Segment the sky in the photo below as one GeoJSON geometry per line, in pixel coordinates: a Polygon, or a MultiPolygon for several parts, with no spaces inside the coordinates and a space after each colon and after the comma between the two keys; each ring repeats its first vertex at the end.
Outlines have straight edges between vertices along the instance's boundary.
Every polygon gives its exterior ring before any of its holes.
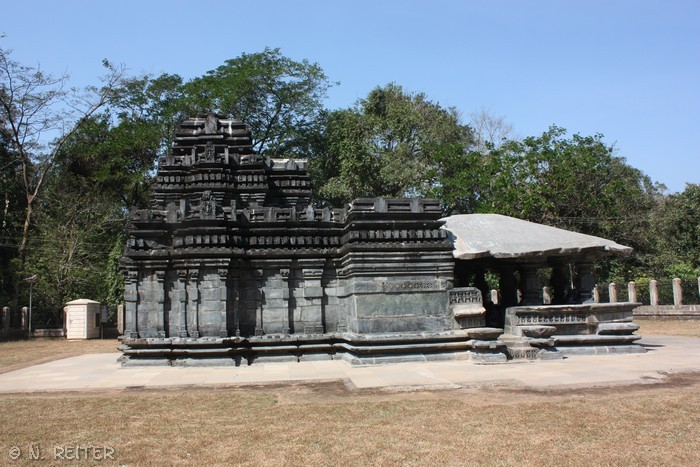
{"type": "Polygon", "coordinates": [[[326,108],[347,108],[375,88],[394,81],[409,92],[423,92],[432,100],[458,109],[465,124],[472,114],[483,108],[511,123],[517,136],[537,136],[554,124],[581,135],[603,134],[606,143],[615,147],[617,155],[667,187],[669,193],[682,191],[687,183],[700,183],[700,0],[351,0],[274,0],[204,2],[175,0],[123,0],[116,2],[89,0],[1,0],[0,47],[12,50],[12,59],[58,76],[67,71],[74,87],[97,84],[102,71],[102,58],[126,66],[133,73],[178,74],[187,80],[203,74],[244,53],[261,52],[265,47],[279,48],[286,57],[318,63],[336,85],[328,93],[326,108]]]}

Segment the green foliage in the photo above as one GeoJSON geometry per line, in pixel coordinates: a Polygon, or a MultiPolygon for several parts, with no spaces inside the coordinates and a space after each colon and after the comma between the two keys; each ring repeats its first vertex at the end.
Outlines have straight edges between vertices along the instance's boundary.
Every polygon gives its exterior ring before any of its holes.
{"type": "Polygon", "coordinates": [[[124,295],[124,278],[120,270],[120,260],[124,250],[124,240],[122,236],[117,236],[107,259],[107,275],[106,280],[107,290],[105,302],[110,308],[110,310],[114,310],[118,305],[123,303],[124,295]]]}
{"type": "Polygon", "coordinates": [[[413,94],[404,92],[401,86],[392,83],[373,90],[353,108],[331,112],[325,115],[324,126],[325,145],[320,153],[315,155],[312,161],[312,172],[319,197],[336,205],[348,202],[357,197],[431,195],[444,170],[441,161],[451,156],[463,154],[466,146],[470,141],[469,128],[459,123],[456,109],[443,107],[431,101],[423,93],[413,94]]]}
{"type": "Polygon", "coordinates": [[[21,235],[21,227],[26,205],[21,179],[20,167],[10,149],[7,135],[0,128],[0,273],[0,304],[10,303],[13,297],[15,282],[17,250],[18,239],[21,235]]]}
{"type": "Polygon", "coordinates": [[[667,196],[661,200],[655,212],[655,223],[656,229],[655,236],[658,240],[657,248],[659,252],[657,269],[661,269],[670,276],[700,276],[700,185],[688,183],[683,192],[667,196]]]}
{"type": "Polygon", "coordinates": [[[37,306],[59,310],[68,301],[81,298],[87,298],[104,302],[108,296],[108,258],[105,253],[112,247],[114,237],[120,233],[124,223],[124,214],[110,196],[84,187],[74,187],[69,191],[61,183],[63,179],[55,177],[47,189],[47,195],[37,209],[33,239],[27,256],[26,275],[37,274],[38,279],[34,286],[34,294],[37,306]]]}
{"type": "Polygon", "coordinates": [[[331,83],[319,65],[306,60],[296,61],[282,55],[280,49],[266,49],[262,52],[247,54],[228,60],[221,66],[185,84],[183,90],[186,97],[186,108],[191,112],[211,111],[228,116],[233,116],[245,122],[251,129],[255,151],[275,157],[294,155],[304,143],[301,136],[322,109],[322,102],[331,83]]]}
{"type": "MultiPolygon", "coordinates": [[[[540,135],[509,141],[510,125],[484,111],[473,118],[474,130],[460,122],[458,110],[441,106],[422,93],[410,93],[393,83],[378,87],[349,109],[324,110],[322,103],[331,84],[319,64],[289,59],[275,48],[230,59],[221,66],[187,82],[177,75],[142,76],[125,79],[112,66],[109,92],[98,93],[100,98],[50,151],[39,151],[38,131],[28,133],[30,144],[19,148],[4,122],[14,115],[6,109],[0,136],[0,171],[2,219],[0,250],[0,299],[8,301],[23,277],[35,273],[40,277],[34,289],[38,306],[59,307],[70,299],[88,297],[114,306],[122,301],[123,283],[119,270],[127,208],[147,206],[148,192],[159,158],[167,154],[177,125],[185,118],[208,110],[240,119],[250,126],[255,150],[273,157],[310,157],[310,172],[315,188],[316,203],[339,206],[359,197],[425,196],[438,198],[447,213],[494,212],[611,239],[636,248],[634,256],[598,264],[596,272],[602,283],[614,277],[621,283],[637,278],[700,275],[700,185],[689,184],[682,193],[667,196],[644,174],[631,166],[598,136],[571,135],[555,125],[540,135]],[[26,269],[17,252],[30,231],[35,237],[28,245],[26,269]],[[20,175],[23,166],[29,175],[25,182],[20,175]]],[[[2,50],[3,68],[26,79],[15,84],[42,84],[37,93],[55,103],[69,95],[60,88],[66,78],[53,79],[9,60],[2,50]]],[[[34,131],[47,121],[52,129],[73,121],[69,116],[37,107],[53,117],[24,125],[34,131]]],[[[4,80],[1,97],[8,103],[7,84],[4,80]]]]}
{"type": "Polygon", "coordinates": [[[602,135],[566,137],[566,129],[552,127],[539,137],[528,137],[520,141],[511,141],[489,153],[485,165],[488,183],[483,185],[478,193],[477,212],[494,212],[614,240],[634,248],[638,254],[630,258],[607,261],[597,270],[600,278],[616,274],[631,278],[648,267],[650,257],[654,252],[654,239],[639,232],[649,232],[651,227],[651,213],[661,195],[660,189],[645,175],[614,154],[614,149],[603,142],[602,135]]]}

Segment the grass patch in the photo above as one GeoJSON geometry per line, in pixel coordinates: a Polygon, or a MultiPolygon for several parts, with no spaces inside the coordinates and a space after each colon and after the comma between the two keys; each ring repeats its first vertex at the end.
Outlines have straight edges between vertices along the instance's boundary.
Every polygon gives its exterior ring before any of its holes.
{"type": "Polygon", "coordinates": [[[71,340],[63,339],[34,338],[30,340],[0,342],[0,370],[8,371],[19,367],[82,354],[116,352],[119,344],[116,339],[71,340]]]}
{"type": "Polygon", "coordinates": [[[636,333],[643,336],[664,335],[669,335],[693,337],[700,337],[700,320],[687,320],[665,319],[642,319],[634,322],[641,327],[636,333]]]}
{"type": "Polygon", "coordinates": [[[113,463],[141,465],[156,464],[234,464],[397,464],[580,465],[698,465],[700,453],[695,447],[700,434],[700,393],[697,386],[636,392],[626,395],[618,388],[594,394],[566,395],[533,395],[525,397],[514,393],[453,391],[446,396],[407,397],[401,394],[377,397],[327,400],[310,398],[302,403],[283,403],[278,392],[269,389],[189,391],[127,392],[104,396],[0,397],[0,456],[6,456],[13,445],[21,447],[25,461],[30,443],[40,448],[47,461],[52,461],[54,446],[108,446],[114,449],[113,463]]]}

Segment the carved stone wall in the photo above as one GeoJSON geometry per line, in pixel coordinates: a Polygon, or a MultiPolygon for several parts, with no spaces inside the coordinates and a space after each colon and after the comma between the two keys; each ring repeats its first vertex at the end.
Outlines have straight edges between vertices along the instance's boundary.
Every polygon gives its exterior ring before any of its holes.
{"type": "MultiPolygon", "coordinates": [[[[442,210],[436,201],[423,199],[357,199],[344,208],[316,208],[310,204],[311,188],[305,160],[273,159],[252,153],[250,135],[242,122],[209,114],[185,120],[177,132],[171,154],[160,161],[149,209],[135,210],[130,214],[129,236],[122,264],[126,278],[124,335],[127,347],[140,338],[163,339],[219,339],[276,336],[306,336],[310,343],[320,336],[401,333],[437,333],[459,329],[450,309],[448,292],[452,287],[453,273],[452,244],[441,227],[442,210]]],[[[147,346],[161,345],[152,339],[147,346]]]]}

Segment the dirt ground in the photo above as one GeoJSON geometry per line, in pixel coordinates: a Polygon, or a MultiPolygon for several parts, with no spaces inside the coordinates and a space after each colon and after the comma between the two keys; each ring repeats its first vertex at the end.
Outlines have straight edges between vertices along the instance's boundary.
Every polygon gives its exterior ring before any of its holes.
{"type": "MultiPolygon", "coordinates": [[[[488,465],[700,465],[700,452],[694,447],[700,435],[700,372],[675,374],[645,384],[546,389],[496,386],[422,390],[360,389],[345,381],[145,389],[137,386],[121,389],[0,395],[0,464],[6,464],[13,449],[20,453],[18,462],[32,462],[28,453],[41,451],[42,460],[65,464],[66,459],[54,457],[73,446],[112,450],[108,464],[133,465],[280,465],[451,464],[488,465]]],[[[116,351],[114,341],[73,344],[64,342],[0,345],[0,358],[22,360],[0,367],[0,371],[81,353],[116,351]]],[[[697,333],[698,323],[644,324],[640,333],[651,336],[657,330],[673,333],[697,333]]],[[[95,463],[93,458],[72,459],[68,463],[95,463]]]]}

